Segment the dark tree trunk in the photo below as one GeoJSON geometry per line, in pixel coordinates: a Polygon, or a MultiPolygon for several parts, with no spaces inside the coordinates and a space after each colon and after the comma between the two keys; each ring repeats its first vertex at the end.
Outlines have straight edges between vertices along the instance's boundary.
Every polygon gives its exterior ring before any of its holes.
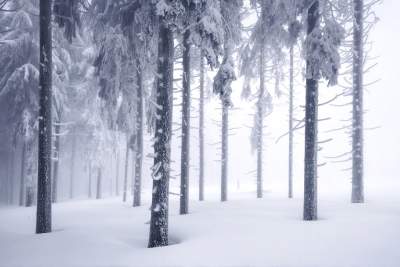
{"type": "Polygon", "coordinates": [[[289,77],[290,81],[289,88],[289,152],[288,181],[288,196],[289,198],[293,198],[293,99],[294,77],[294,62],[293,64],[294,59],[293,44],[292,46],[291,44],[289,54],[290,52],[290,62],[289,77]]]}
{"type": "Polygon", "coordinates": [[[40,0],[40,53],[39,76],[39,129],[38,152],[38,176],[37,205],[36,228],[36,233],[44,233],[51,232],[51,149],[52,128],[51,105],[52,93],[51,89],[52,85],[52,38],[51,15],[51,5],[52,1],[48,0],[40,0]]]}
{"type": "Polygon", "coordinates": [[[227,196],[228,190],[227,186],[228,164],[228,116],[229,108],[227,104],[222,101],[222,133],[221,135],[222,139],[221,160],[221,201],[227,201],[227,196]]]}
{"type": "Polygon", "coordinates": [[[26,170],[25,172],[26,154],[26,141],[22,139],[21,159],[20,176],[19,199],[19,205],[22,206],[24,205],[25,185],[25,178],[26,170]]]}
{"type": "Polygon", "coordinates": [[[138,84],[137,89],[137,100],[136,123],[136,141],[137,143],[135,155],[135,167],[133,195],[133,206],[135,207],[141,205],[141,190],[142,172],[143,150],[143,122],[144,118],[143,113],[143,108],[144,104],[143,97],[143,75],[140,61],[138,59],[137,76],[137,80],[138,84]]]}
{"type": "MultiPolygon", "coordinates": [[[[304,215],[303,213],[304,220],[317,220],[317,173],[316,175],[317,167],[317,125],[318,93],[318,80],[312,77],[309,77],[306,82],[306,104],[305,127],[305,144],[304,175],[304,215]]],[[[308,22],[307,33],[310,34],[315,28],[319,27],[319,1],[315,1],[308,10],[308,22]]],[[[309,69],[309,64],[313,64],[307,60],[307,69],[309,69]]]]}
{"type": "Polygon", "coordinates": [[[153,184],[150,229],[149,242],[148,247],[156,247],[168,245],[168,221],[169,187],[170,161],[170,155],[171,119],[173,69],[174,47],[173,32],[168,27],[164,21],[160,21],[159,26],[158,59],[158,65],[157,70],[159,77],[157,80],[157,104],[159,108],[157,112],[158,117],[156,122],[154,150],[155,154],[153,176],[153,184]]]}
{"type": "Polygon", "coordinates": [[[127,196],[128,177],[128,173],[129,155],[129,138],[127,137],[126,151],[125,158],[124,178],[123,187],[123,202],[126,202],[127,196]]]}
{"type": "Polygon", "coordinates": [[[70,182],[69,193],[69,197],[71,200],[74,196],[74,190],[75,168],[76,147],[76,139],[75,130],[74,128],[72,135],[71,155],[70,168],[70,182]]]}
{"type": "Polygon", "coordinates": [[[189,39],[190,37],[190,31],[186,30],[184,34],[183,41],[183,64],[182,87],[182,137],[181,148],[181,174],[180,197],[180,214],[188,214],[189,196],[189,167],[190,157],[189,153],[190,149],[190,98],[191,93],[190,91],[191,75],[190,56],[191,47],[189,39]]]}
{"type": "Polygon", "coordinates": [[[102,171],[101,167],[98,167],[97,177],[96,194],[96,199],[101,199],[102,197],[102,171]]]}
{"type": "Polygon", "coordinates": [[[205,80],[204,79],[205,75],[204,52],[202,49],[200,56],[200,88],[199,111],[199,200],[202,201],[204,200],[204,96],[204,84],[205,80]]]}
{"type": "Polygon", "coordinates": [[[363,96],[363,59],[364,61],[363,50],[363,18],[364,0],[353,0],[354,15],[353,38],[353,105],[352,154],[352,197],[351,199],[352,203],[364,203],[363,171],[363,96]]]}
{"type": "Polygon", "coordinates": [[[58,182],[59,171],[60,151],[60,134],[61,130],[60,119],[59,117],[54,127],[55,133],[55,143],[54,141],[55,152],[54,154],[55,158],[53,162],[53,171],[52,190],[52,201],[53,203],[57,202],[58,182]]]}

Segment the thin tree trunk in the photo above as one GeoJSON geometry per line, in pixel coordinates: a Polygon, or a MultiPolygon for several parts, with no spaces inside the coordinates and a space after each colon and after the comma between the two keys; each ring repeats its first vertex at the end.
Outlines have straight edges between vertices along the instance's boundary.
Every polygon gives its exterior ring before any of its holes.
{"type": "Polygon", "coordinates": [[[221,201],[227,201],[227,196],[228,190],[227,186],[228,164],[228,117],[229,107],[223,101],[222,103],[222,135],[221,133],[222,141],[221,162],[221,201]]]}
{"type": "Polygon", "coordinates": [[[363,62],[364,58],[363,54],[363,26],[364,0],[353,0],[354,15],[353,38],[353,109],[352,152],[352,197],[351,199],[352,203],[364,203],[363,171],[363,96],[363,62]]]}
{"type": "Polygon", "coordinates": [[[204,96],[204,83],[205,71],[204,56],[204,52],[205,51],[201,50],[200,55],[200,89],[199,112],[199,200],[202,201],[204,200],[204,96]]]}
{"type": "Polygon", "coordinates": [[[92,198],[92,164],[90,160],[88,168],[88,198],[92,198]]]}
{"type": "Polygon", "coordinates": [[[190,53],[191,47],[189,39],[190,37],[190,31],[186,30],[184,34],[183,41],[183,60],[182,99],[182,122],[181,165],[181,174],[180,197],[180,214],[188,214],[189,196],[189,167],[190,157],[189,153],[190,149],[190,94],[191,96],[190,87],[191,78],[190,53]]]}
{"type": "MultiPolygon", "coordinates": [[[[306,105],[305,128],[305,139],[304,182],[304,215],[303,213],[304,220],[317,220],[317,173],[316,175],[317,167],[317,125],[318,91],[318,82],[319,81],[312,77],[307,79],[306,84],[306,105]]],[[[308,22],[307,33],[311,34],[313,30],[319,26],[319,1],[315,1],[308,10],[308,22]]],[[[309,69],[309,65],[313,64],[307,60],[307,69],[309,69]]]]}
{"type": "Polygon", "coordinates": [[[75,165],[76,147],[76,139],[75,130],[74,128],[72,135],[71,155],[70,168],[70,182],[69,193],[69,197],[71,200],[74,196],[74,189],[75,169],[75,165]]]}
{"type": "Polygon", "coordinates": [[[13,148],[11,148],[11,156],[10,163],[9,178],[10,180],[9,189],[10,187],[9,203],[10,204],[12,205],[14,202],[14,186],[15,168],[15,149],[13,148]]]}
{"type": "Polygon", "coordinates": [[[138,59],[137,78],[138,82],[137,93],[137,105],[136,128],[136,139],[137,143],[135,155],[135,167],[133,197],[133,206],[135,207],[141,205],[141,190],[142,172],[143,150],[143,122],[144,118],[143,113],[143,108],[144,104],[143,97],[143,75],[140,61],[138,59]]]}
{"type": "Polygon", "coordinates": [[[156,122],[154,150],[155,154],[153,172],[153,184],[149,242],[148,247],[156,247],[168,245],[168,215],[169,193],[170,157],[170,146],[172,115],[171,113],[172,101],[173,61],[174,57],[174,47],[173,32],[168,27],[164,21],[160,21],[159,26],[158,59],[158,63],[157,71],[160,76],[157,81],[157,106],[160,107],[157,111],[158,118],[156,122]]]}
{"type": "Polygon", "coordinates": [[[21,161],[21,165],[20,170],[21,171],[20,175],[20,179],[19,198],[19,205],[22,206],[24,205],[25,185],[25,177],[26,171],[25,173],[26,154],[26,141],[22,139],[21,161]]]}
{"type": "Polygon", "coordinates": [[[119,146],[117,147],[116,156],[116,173],[115,188],[115,192],[116,196],[119,196],[119,175],[120,159],[120,153],[119,146]]]}
{"type": "Polygon", "coordinates": [[[53,162],[53,171],[52,190],[52,201],[53,203],[57,202],[57,195],[58,189],[57,191],[59,171],[60,151],[60,134],[61,130],[60,119],[59,117],[56,123],[54,128],[55,132],[55,140],[54,144],[55,148],[55,159],[53,162]]]}
{"type": "MultiPolygon", "coordinates": [[[[5,193],[1,196],[4,197],[4,203],[9,204],[10,194],[10,172],[11,168],[10,167],[10,163],[11,161],[9,157],[7,159],[6,157],[5,166],[6,170],[5,171],[5,185],[3,186],[4,192],[5,193]]],[[[8,154],[8,151],[7,152],[8,154]]]]}
{"type": "Polygon", "coordinates": [[[289,74],[290,78],[289,93],[289,157],[288,190],[288,196],[289,198],[293,198],[293,98],[294,76],[294,62],[293,64],[294,59],[293,44],[292,46],[291,44],[289,54],[290,52],[290,65],[289,74]]]}
{"type": "Polygon", "coordinates": [[[98,167],[97,179],[96,194],[96,199],[101,199],[102,197],[102,171],[101,167],[98,167]]]}
{"type": "Polygon", "coordinates": [[[125,167],[124,174],[123,191],[123,202],[126,202],[127,196],[128,177],[128,173],[129,155],[129,138],[127,138],[126,150],[125,159],[125,167]]]}
{"type": "MultiPolygon", "coordinates": [[[[26,146],[26,152],[27,156],[26,165],[26,170],[25,191],[25,207],[29,207],[33,206],[34,202],[35,193],[34,190],[34,163],[35,165],[34,158],[34,150],[33,146],[34,144],[34,140],[28,140],[26,146]]],[[[50,197],[51,199],[51,194],[50,197]]]]}

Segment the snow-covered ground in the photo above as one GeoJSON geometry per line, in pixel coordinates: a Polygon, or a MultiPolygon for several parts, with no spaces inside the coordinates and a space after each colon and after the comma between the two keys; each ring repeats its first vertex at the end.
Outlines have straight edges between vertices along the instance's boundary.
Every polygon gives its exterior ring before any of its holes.
{"type": "Polygon", "coordinates": [[[290,266],[325,267],[370,267],[400,266],[400,198],[393,194],[371,194],[366,205],[351,205],[345,195],[325,194],[321,196],[319,205],[320,221],[306,222],[301,220],[302,198],[286,199],[283,193],[267,193],[264,199],[254,199],[254,193],[231,193],[231,200],[225,203],[217,202],[215,195],[212,201],[201,202],[191,201],[191,214],[183,216],[177,214],[178,204],[175,198],[171,200],[170,229],[171,246],[151,249],[146,248],[149,228],[148,222],[149,218],[148,202],[141,208],[132,208],[128,203],[122,204],[120,199],[112,198],[101,200],[84,200],[60,203],[53,206],[53,217],[54,233],[38,235],[33,234],[34,230],[35,208],[0,207],[0,267],[22,266],[58,267],[87,266],[257,266],[286,267],[290,266]]]}

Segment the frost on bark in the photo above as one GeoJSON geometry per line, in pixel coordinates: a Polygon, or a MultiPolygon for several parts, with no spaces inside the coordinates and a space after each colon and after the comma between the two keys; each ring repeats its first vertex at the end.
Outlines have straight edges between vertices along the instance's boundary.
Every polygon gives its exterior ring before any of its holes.
{"type": "MultiPolygon", "coordinates": [[[[115,180],[116,178],[115,183],[115,192],[116,196],[119,196],[119,186],[120,188],[119,182],[119,178],[120,162],[120,153],[119,148],[118,146],[116,153],[116,175],[115,180]]],[[[119,144],[118,145],[119,147],[119,144]]]]}
{"type": "Polygon", "coordinates": [[[19,194],[19,206],[23,206],[24,204],[24,200],[25,182],[25,176],[26,172],[25,168],[26,156],[26,141],[22,139],[21,159],[20,174],[19,194]]]}
{"type": "Polygon", "coordinates": [[[126,150],[125,157],[124,175],[123,188],[123,202],[126,202],[127,196],[128,178],[128,173],[129,155],[129,138],[127,138],[126,150]]]}
{"type": "Polygon", "coordinates": [[[96,193],[96,199],[101,199],[102,197],[102,168],[100,167],[98,167],[97,172],[97,176],[96,193]]]}
{"type": "Polygon", "coordinates": [[[190,54],[191,46],[189,42],[190,35],[190,31],[188,30],[184,32],[183,41],[183,59],[182,96],[182,127],[181,160],[181,174],[180,197],[180,214],[188,214],[189,190],[189,165],[190,129],[190,90],[191,77],[190,54]]]}
{"type": "Polygon", "coordinates": [[[142,173],[143,151],[143,122],[144,118],[143,109],[144,104],[143,93],[144,88],[143,87],[143,75],[140,60],[137,60],[137,74],[136,72],[137,80],[137,104],[136,109],[137,107],[136,114],[136,145],[135,160],[134,165],[135,163],[135,169],[133,191],[133,206],[135,207],[141,205],[141,195],[142,173]]]}
{"type": "Polygon", "coordinates": [[[229,109],[228,111],[229,106],[223,103],[222,106],[222,131],[221,135],[222,139],[221,158],[221,201],[227,201],[228,189],[228,183],[227,179],[228,171],[228,130],[229,116],[228,118],[229,109]]]}
{"type": "MultiPolygon", "coordinates": [[[[317,119],[318,97],[318,79],[308,73],[306,83],[306,104],[305,127],[305,148],[304,171],[304,207],[303,216],[304,220],[317,220],[317,173],[316,175],[317,167],[317,119]]],[[[311,35],[315,29],[319,28],[319,1],[315,1],[308,9],[307,22],[307,34],[311,35]]],[[[311,63],[307,57],[307,70],[312,69],[311,63]]]]}
{"type": "Polygon", "coordinates": [[[292,46],[291,44],[289,53],[290,55],[289,78],[290,82],[289,87],[289,147],[288,180],[288,196],[289,198],[293,198],[293,100],[294,78],[294,67],[293,60],[294,62],[294,57],[293,44],[292,46]]]}
{"type": "Polygon", "coordinates": [[[71,200],[74,196],[74,192],[75,166],[76,148],[76,139],[75,128],[72,132],[72,143],[71,148],[70,167],[70,178],[69,193],[69,197],[71,200]]]}
{"type": "Polygon", "coordinates": [[[354,15],[353,38],[353,102],[352,141],[352,195],[351,199],[352,203],[364,203],[363,170],[363,59],[363,18],[364,0],[353,0],[354,15]]]}
{"type": "Polygon", "coordinates": [[[257,198],[263,198],[263,170],[262,166],[263,156],[263,125],[264,111],[263,113],[265,103],[264,99],[265,89],[265,31],[265,24],[264,20],[265,14],[264,13],[265,7],[263,3],[261,6],[262,11],[261,14],[261,32],[259,70],[259,97],[257,105],[257,112],[255,124],[256,129],[257,147],[257,182],[257,198]]]}
{"type": "Polygon", "coordinates": [[[200,58],[200,88],[199,111],[199,200],[202,201],[204,200],[204,85],[205,79],[204,81],[205,70],[204,57],[204,53],[205,52],[201,51],[200,58]]]}
{"type": "Polygon", "coordinates": [[[52,92],[51,88],[52,84],[52,38],[51,15],[51,7],[52,1],[48,0],[40,0],[40,53],[39,76],[39,126],[38,149],[38,177],[37,200],[36,227],[36,233],[44,233],[51,232],[51,147],[52,145],[51,141],[52,129],[51,107],[52,92]]]}
{"type": "Polygon", "coordinates": [[[55,150],[53,154],[54,157],[53,162],[53,168],[52,173],[53,177],[52,182],[52,201],[53,203],[57,202],[58,192],[57,188],[58,184],[59,171],[60,153],[60,135],[61,131],[60,118],[58,118],[56,122],[54,127],[55,135],[54,146],[55,150]]]}
{"type": "Polygon", "coordinates": [[[154,150],[153,183],[151,213],[149,242],[148,247],[156,247],[168,245],[168,202],[169,186],[170,164],[170,147],[171,125],[171,113],[172,93],[173,71],[174,46],[173,33],[172,31],[161,18],[159,25],[157,75],[157,97],[156,101],[157,107],[154,150]]]}

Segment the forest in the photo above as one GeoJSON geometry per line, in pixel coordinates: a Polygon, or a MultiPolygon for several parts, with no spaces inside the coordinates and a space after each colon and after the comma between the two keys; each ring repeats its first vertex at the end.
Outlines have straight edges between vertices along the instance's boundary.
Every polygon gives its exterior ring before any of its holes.
{"type": "Polygon", "coordinates": [[[400,6],[396,1],[368,0],[0,0],[0,203],[0,266],[320,266],[399,267],[400,207],[398,169],[400,128],[396,124],[399,93],[396,87],[400,20],[395,12],[400,6]]]}

